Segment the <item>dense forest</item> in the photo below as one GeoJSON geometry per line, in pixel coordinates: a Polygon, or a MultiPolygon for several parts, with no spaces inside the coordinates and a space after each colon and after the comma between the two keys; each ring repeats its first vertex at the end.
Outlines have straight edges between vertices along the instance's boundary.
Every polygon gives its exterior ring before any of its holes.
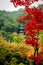
{"type": "Polygon", "coordinates": [[[3,11],[0,10],[0,36],[2,36],[6,38],[9,36],[10,36],[10,34],[14,33],[12,32],[17,32],[19,28],[20,23],[16,20],[16,19],[24,14],[24,13],[23,9],[19,9],[18,11],[9,12],[3,11]]]}

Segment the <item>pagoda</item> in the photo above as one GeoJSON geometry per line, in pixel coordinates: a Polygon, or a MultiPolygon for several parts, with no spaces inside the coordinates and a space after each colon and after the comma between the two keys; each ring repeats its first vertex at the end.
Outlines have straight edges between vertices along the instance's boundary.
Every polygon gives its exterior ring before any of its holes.
{"type": "Polygon", "coordinates": [[[20,24],[18,31],[19,34],[25,34],[24,31],[24,24],[25,26],[27,19],[28,21],[28,14],[24,14],[24,15],[18,18],[17,19],[17,20],[20,24]]]}

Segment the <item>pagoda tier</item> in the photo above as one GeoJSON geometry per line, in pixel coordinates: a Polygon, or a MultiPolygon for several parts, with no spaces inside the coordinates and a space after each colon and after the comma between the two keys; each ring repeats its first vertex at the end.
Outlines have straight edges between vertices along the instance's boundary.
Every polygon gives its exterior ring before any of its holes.
{"type": "Polygon", "coordinates": [[[19,34],[24,34],[24,26],[23,22],[20,22],[20,25],[18,31],[19,34]]]}

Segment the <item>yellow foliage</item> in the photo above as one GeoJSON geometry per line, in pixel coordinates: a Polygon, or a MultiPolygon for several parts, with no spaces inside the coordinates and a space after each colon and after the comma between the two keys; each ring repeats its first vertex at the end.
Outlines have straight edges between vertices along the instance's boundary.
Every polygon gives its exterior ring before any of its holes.
{"type": "MultiPolygon", "coordinates": [[[[6,42],[7,41],[2,38],[0,38],[0,59],[2,56],[2,58],[6,56],[6,54],[7,54],[11,53],[9,54],[14,55],[16,53],[20,53],[20,49],[22,49],[26,52],[23,54],[27,54],[25,55],[29,56],[34,54],[34,48],[30,45],[28,46],[24,43],[19,43],[21,44],[16,43],[12,43],[6,42]],[[27,50],[28,50],[28,51],[27,52],[27,50]]],[[[39,52],[42,51],[43,51],[43,47],[39,46],[39,52]]]]}

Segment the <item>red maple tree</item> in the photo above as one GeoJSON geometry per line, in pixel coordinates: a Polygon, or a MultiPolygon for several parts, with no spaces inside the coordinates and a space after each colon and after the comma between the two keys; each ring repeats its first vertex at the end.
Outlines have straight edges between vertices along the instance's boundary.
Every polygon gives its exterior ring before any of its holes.
{"type": "Polygon", "coordinates": [[[23,22],[24,20],[29,21],[25,24],[24,29],[25,33],[28,37],[29,35],[29,39],[27,39],[25,40],[25,44],[29,45],[30,44],[34,47],[35,51],[34,53],[34,57],[31,56],[28,58],[33,59],[34,59],[34,65],[39,65],[37,64],[41,63],[41,60],[39,56],[38,55],[38,50],[39,42],[38,44],[39,37],[38,39],[39,31],[42,30],[43,30],[43,14],[42,9],[34,8],[36,7],[32,8],[29,8],[29,5],[36,1],[39,1],[37,0],[11,0],[11,3],[12,1],[15,7],[19,6],[23,6],[21,5],[25,6],[25,10],[27,13],[28,14],[24,15],[16,20],[19,20],[17,21],[23,22]],[[37,55],[36,53],[37,51],[37,55]],[[36,61],[36,59],[37,59],[37,60],[36,61]],[[39,60],[38,61],[38,59],[39,59],[39,60]]]}

